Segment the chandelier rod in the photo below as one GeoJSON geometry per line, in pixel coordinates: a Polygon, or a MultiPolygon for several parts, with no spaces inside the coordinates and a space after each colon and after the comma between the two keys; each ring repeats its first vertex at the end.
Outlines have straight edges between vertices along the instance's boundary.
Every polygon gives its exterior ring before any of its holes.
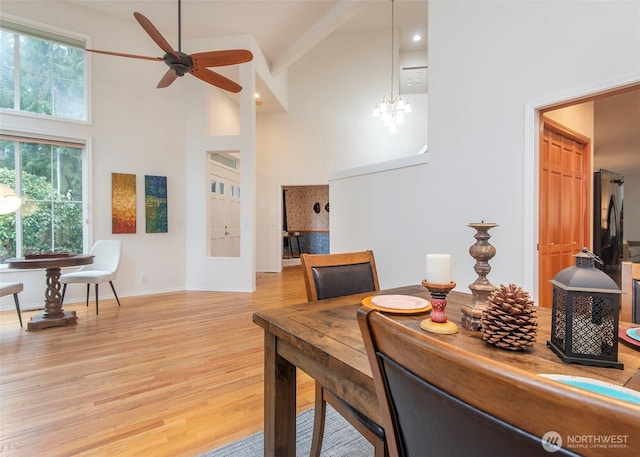
{"type": "Polygon", "coordinates": [[[393,86],[394,80],[394,41],[394,0],[391,0],[391,10],[392,8],[391,15],[391,87],[390,94],[391,100],[393,100],[394,88],[394,84],[393,86]]]}

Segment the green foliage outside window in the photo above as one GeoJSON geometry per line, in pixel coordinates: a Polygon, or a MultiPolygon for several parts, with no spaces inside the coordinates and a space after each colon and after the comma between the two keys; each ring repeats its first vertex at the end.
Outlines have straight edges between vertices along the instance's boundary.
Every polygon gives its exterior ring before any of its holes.
{"type": "MultiPolygon", "coordinates": [[[[21,208],[15,213],[0,216],[0,264],[8,258],[33,253],[56,252],[83,252],[83,147],[71,147],[64,143],[52,144],[48,141],[28,140],[32,136],[28,128],[23,133],[26,140],[0,139],[0,182],[8,185],[19,193],[23,202],[21,208]]],[[[45,116],[45,123],[54,118],[87,120],[87,105],[85,93],[85,61],[84,40],[0,18],[0,109],[27,112],[45,116]]]]}
{"type": "Polygon", "coordinates": [[[14,50],[14,34],[0,29],[0,108],[14,108],[14,50]]]}
{"type": "Polygon", "coordinates": [[[8,30],[0,30],[0,108],[5,108],[69,119],[86,120],[86,107],[84,86],[85,74],[85,53],[83,49],[21,34],[8,30]],[[16,78],[18,82],[19,98],[15,99],[16,78]]]}
{"type": "MultiPolygon", "coordinates": [[[[82,163],[82,149],[37,143],[19,143],[22,169],[19,192],[23,201],[19,212],[0,216],[0,263],[9,258],[31,253],[58,252],[72,252],[81,253],[83,249],[82,163]],[[16,217],[21,218],[22,226],[21,233],[23,252],[16,252],[16,217]]],[[[0,183],[16,188],[14,141],[0,141],[0,150],[5,152],[0,158],[0,183]]]]}

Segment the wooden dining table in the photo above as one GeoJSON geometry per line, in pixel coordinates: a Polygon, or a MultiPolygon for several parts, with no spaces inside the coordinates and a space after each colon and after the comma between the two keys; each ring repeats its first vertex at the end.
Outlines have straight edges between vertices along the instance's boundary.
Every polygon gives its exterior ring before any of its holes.
{"type": "MultiPolygon", "coordinates": [[[[366,293],[258,312],[253,315],[253,322],[264,329],[264,456],[283,457],[296,456],[296,368],[300,369],[378,423],[382,423],[372,375],[356,315],[363,299],[373,294],[366,293]]],[[[551,309],[537,307],[538,327],[537,341],[529,351],[511,351],[500,349],[483,341],[481,332],[468,330],[461,326],[461,306],[470,302],[471,294],[452,292],[447,297],[446,312],[449,320],[459,325],[459,332],[452,335],[431,335],[454,346],[519,368],[534,374],[558,374],[589,377],[640,391],[640,351],[620,341],[618,358],[624,365],[623,369],[609,368],[563,363],[545,343],[550,339],[551,309]]],[[[374,294],[394,294],[417,296],[429,300],[429,292],[423,286],[413,285],[378,292],[374,294]]],[[[392,314],[394,319],[420,332],[420,322],[428,317],[427,313],[414,315],[392,314]]]]}
{"type": "Polygon", "coordinates": [[[31,331],[54,327],[65,326],[76,323],[77,317],[75,311],[64,311],[62,308],[62,296],[60,291],[61,287],[60,279],[62,267],[80,266],[93,263],[94,255],[57,255],[53,254],[51,255],[36,255],[31,258],[12,258],[5,261],[10,269],[46,269],[45,278],[46,282],[44,311],[38,315],[32,316],[28,324],[27,329],[31,331]]]}

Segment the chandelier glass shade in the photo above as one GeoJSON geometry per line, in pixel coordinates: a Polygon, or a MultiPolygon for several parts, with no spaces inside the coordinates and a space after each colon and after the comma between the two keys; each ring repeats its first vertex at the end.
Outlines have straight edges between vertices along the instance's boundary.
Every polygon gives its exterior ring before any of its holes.
{"type": "Polygon", "coordinates": [[[381,118],[386,129],[387,127],[390,133],[397,133],[397,126],[403,124],[405,114],[412,112],[412,108],[407,99],[399,95],[394,95],[394,84],[395,62],[394,56],[395,52],[394,43],[394,1],[391,0],[391,90],[389,95],[385,94],[379,102],[375,106],[373,110],[372,116],[381,118]]]}
{"type": "Polygon", "coordinates": [[[407,100],[399,96],[394,97],[393,95],[384,95],[379,103],[375,107],[373,111],[373,117],[381,117],[385,127],[388,128],[390,133],[397,133],[397,126],[404,123],[404,114],[413,112],[411,106],[407,100]]]}

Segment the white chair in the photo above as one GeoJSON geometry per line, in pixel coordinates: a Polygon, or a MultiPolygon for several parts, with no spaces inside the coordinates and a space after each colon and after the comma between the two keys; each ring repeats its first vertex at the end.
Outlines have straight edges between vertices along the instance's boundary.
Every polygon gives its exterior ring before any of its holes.
{"type": "Polygon", "coordinates": [[[64,274],[60,276],[60,282],[63,284],[62,297],[63,302],[68,283],[87,283],[87,294],[86,303],[88,307],[89,300],[90,284],[95,284],[95,291],[96,313],[98,315],[98,288],[99,284],[108,281],[120,307],[120,303],[112,281],[116,279],[120,262],[122,247],[122,242],[117,240],[100,240],[96,242],[91,250],[90,254],[95,256],[92,264],[85,265],[75,272],[64,274]]]}
{"type": "Polygon", "coordinates": [[[4,296],[9,295],[13,293],[16,310],[17,311],[21,327],[23,327],[21,313],[18,296],[18,293],[23,290],[23,283],[15,282],[11,282],[7,283],[0,283],[0,296],[4,296]]]}

